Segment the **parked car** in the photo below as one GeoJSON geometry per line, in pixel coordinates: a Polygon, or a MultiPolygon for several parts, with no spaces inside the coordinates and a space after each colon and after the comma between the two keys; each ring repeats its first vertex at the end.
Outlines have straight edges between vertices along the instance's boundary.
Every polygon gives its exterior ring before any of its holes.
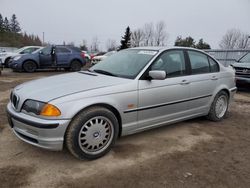
{"type": "Polygon", "coordinates": [[[14,70],[29,72],[33,72],[37,69],[52,68],[65,68],[65,70],[78,71],[85,65],[85,60],[84,55],[79,48],[74,47],[70,46],[63,46],[57,45],[55,46],[48,46],[42,49],[36,51],[30,54],[20,55],[14,56],[14,57],[10,59],[9,66],[14,70]]]}
{"type": "Polygon", "coordinates": [[[97,55],[93,57],[92,62],[92,64],[95,64],[99,62],[112,55],[117,52],[115,51],[112,51],[102,54],[97,55]]]}
{"type": "Polygon", "coordinates": [[[242,57],[235,63],[232,65],[235,69],[236,73],[236,81],[237,85],[246,85],[250,86],[250,53],[245,54],[243,57],[242,57]]]}
{"type": "Polygon", "coordinates": [[[83,55],[84,53],[85,60],[86,62],[90,62],[91,61],[91,57],[87,51],[82,51],[83,55]]]}
{"type": "Polygon", "coordinates": [[[16,136],[27,143],[43,148],[54,150],[61,150],[65,145],[76,158],[95,159],[104,155],[110,150],[119,136],[127,135],[168,124],[206,115],[211,121],[219,121],[224,118],[231,100],[236,91],[235,82],[235,73],[232,67],[225,67],[209,55],[201,51],[190,48],[177,47],[173,48],[156,47],[148,48],[134,48],[120,51],[85,71],[54,76],[33,81],[19,85],[12,91],[7,108],[9,123],[16,136]]]}
{"type": "Polygon", "coordinates": [[[35,51],[43,47],[39,46],[27,46],[22,48],[21,48],[13,52],[4,52],[0,53],[0,58],[2,61],[5,67],[9,67],[9,61],[11,58],[11,57],[22,54],[30,54],[35,51]]]}

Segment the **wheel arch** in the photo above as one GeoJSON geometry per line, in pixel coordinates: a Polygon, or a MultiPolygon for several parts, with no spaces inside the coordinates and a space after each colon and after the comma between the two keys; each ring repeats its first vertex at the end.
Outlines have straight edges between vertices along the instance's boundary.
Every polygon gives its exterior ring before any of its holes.
{"type": "Polygon", "coordinates": [[[70,60],[70,64],[68,65],[70,65],[75,61],[79,62],[79,64],[80,62],[82,66],[83,64],[83,62],[78,58],[74,58],[70,60]]]}
{"type": "Polygon", "coordinates": [[[120,114],[118,110],[113,106],[109,104],[105,103],[95,103],[97,104],[92,104],[85,107],[78,111],[73,117],[71,121],[78,115],[82,112],[90,108],[95,107],[102,107],[107,109],[111,111],[116,117],[118,121],[119,131],[118,136],[120,137],[122,133],[122,119],[120,114]]]}
{"type": "Polygon", "coordinates": [[[39,67],[38,62],[33,59],[27,59],[23,61],[22,64],[22,69],[25,62],[30,61],[34,62],[36,65],[38,69],[39,67]]]}

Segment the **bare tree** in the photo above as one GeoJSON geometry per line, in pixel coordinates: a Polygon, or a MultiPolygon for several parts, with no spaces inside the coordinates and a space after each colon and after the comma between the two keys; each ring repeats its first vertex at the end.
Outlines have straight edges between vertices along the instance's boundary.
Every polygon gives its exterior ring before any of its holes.
{"type": "Polygon", "coordinates": [[[248,34],[242,33],[239,39],[238,38],[237,47],[240,49],[245,49],[250,48],[250,36],[248,34]]]}
{"type": "Polygon", "coordinates": [[[161,21],[157,23],[155,28],[154,37],[155,45],[158,46],[164,46],[166,42],[167,38],[166,26],[164,22],[162,21],[161,21]]]}
{"type": "Polygon", "coordinates": [[[83,39],[82,42],[81,46],[80,44],[80,49],[86,51],[88,51],[87,42],[87,40],[83,39]]]}
{"type": "Polygon", "coordinates": [[[111,39],[108,39],[106,42],[106,47],[107,51],[113,51],[117,49],[117,45],[115,40],[111,39]]]}
{"type": "Polygon", "coordinates": [[[223,37],[219,45],[221,49],[244,49],[249,47],[250,46],[249,35],[246,34],[241,32],[240,30],[236,29],[231,29],[227,31],[227,32],[223,37]]]}
{"type": "Polygon", "coordinates": [[[98,37],[97,36],[92,39],[91,50],[93,52],[98,52],[99,50],[99,45],[100,43],[98,37]]]}
{"type": "Polygon", "coordinates": [[[142,29],[138,29],[132,32],[132,45],[133,47],[137,47],[141,46],[143,41],[145,37],[145,35],[142,29]]]}
{"type": "Polygon", "coordinates": [[[144,26],[143,30],[144,34],[144,46],[148,46],[153,45],[153,39],[154,31],[154,27],[153,23],[146,23],[144,26]]]}

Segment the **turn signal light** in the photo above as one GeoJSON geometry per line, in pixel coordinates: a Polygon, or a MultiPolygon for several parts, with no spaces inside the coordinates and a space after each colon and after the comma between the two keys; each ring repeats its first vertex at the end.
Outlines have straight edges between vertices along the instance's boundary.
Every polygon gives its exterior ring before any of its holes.
{"type": "Polygon", "coordinates": [[[55,106],[51,104],[46,104],[42,109],[40,115],[47,116],[60,116],[61,114],[60,110],[55,106]]]}

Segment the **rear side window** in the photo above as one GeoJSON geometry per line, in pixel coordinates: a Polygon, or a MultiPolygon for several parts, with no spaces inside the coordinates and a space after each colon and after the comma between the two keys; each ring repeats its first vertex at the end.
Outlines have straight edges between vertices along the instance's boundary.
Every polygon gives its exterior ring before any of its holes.
{"type": "Polygon", "coordinates": [[[193,51],[188,51],[188,53],[191,65],[192,71],[193,74],[197,74],[208,73],[210,72],[210,69],[208,60],[207,56],[199,52],[193,51]]]}
{"type": "Polygon", "coordinates": [[[171,51],[167,51],[160,55],[154,63],[151,68],[151,70],[162,70],[166,72],[167,73],[167,77],[174,77],[181,76],[186,74],[184,54],[182,50],[173,50],[171,51]]]}
{"type": "Polygon", "coordinates": [[[211,72],[219,72],[219,67],[218,63],[213,60],[213,59],[209,57],[210,68],[211,72]]]}
{"type": "Polygon", "coordinates": [[[70,50],[66,49],[68,48],[60,47],[56,47],[56,53],[70,53],[70,50]]]}

